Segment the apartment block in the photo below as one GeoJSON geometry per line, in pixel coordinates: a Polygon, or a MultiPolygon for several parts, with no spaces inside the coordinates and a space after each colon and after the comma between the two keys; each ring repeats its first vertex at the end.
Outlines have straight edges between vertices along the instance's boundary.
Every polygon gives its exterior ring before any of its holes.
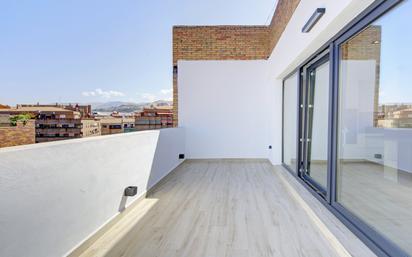
{"type": "Polygon", "coordinates": [[[101,134],[101,127],[100,120],[93,118],[83,118],[81,119],[82,127],[81,132],[81,136],[84,137],[100,136],[101,134]]]}
{"type": "Polygon", "coordinates": [[[38,104],[22,104],[18,106],[23,107],[54,107],[69,110],[77,112],[79,112],[82,118],[88,118],[92,117],[92,110],[91,105],[68,104],[58,104],[60,103],[52,104],[42,104],[36,103],[38,104]]]}
{"type": "Polygon", "coordinates": [[[65,140],[82,137],[81,133],[82,127],[81,117],[80,112],[73,111],[57,107],[41,106],[28,106],[24,107],[19,104],[16,108],[4,109],[0,109],[0,114],[18,115],[21,114],[29,114],[33,116],[35,120],[36,136],[36,143],[65,140]]]}
{"type": "Polygon", "coordinates": [[[104,117],[99,120],[101,125],[101,133],[102,135],[106,135],[122,133],[131,132],[135,131],[135,119],[132,117],[104,117]]]}
{"type": "Polygon", "coordinates": [[[30,120],[25,122],[17,121],[16,125],[12,125],[10,121],[10,115],[6,114],[0,114],[0,148],[5,147],[16,146],[20,145],[33,144],[35,143],[35,120],[30,120]]]}
{"type": "Polygon", "coordinates": [[[167,106],[159,106],[161,107],[148,108],[144,108],[142,112],[135,113],[135,120],[136,118],[135,124],[136,130],[148,130],[153,129],[168,128],[173,126],[173,107],[167,106]]]}
{"type": "Polygon", "coordinates": [[[392,111],[386,112],[384,116],[381,118],[377,120],[377,127],[386,128],[412,128],[412,108],[406,108],[403,106],[399,106],[398,108],[392,111]]]}

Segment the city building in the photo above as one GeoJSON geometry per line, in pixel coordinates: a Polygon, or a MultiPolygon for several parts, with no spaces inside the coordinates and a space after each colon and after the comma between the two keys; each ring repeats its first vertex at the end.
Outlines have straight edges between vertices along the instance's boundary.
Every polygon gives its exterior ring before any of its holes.
{"type": "Polygon", "coordinates": [[[78,112],[80,112],[81,117],[84,118],[91,118],[93,117],[92,113],[92,109],[91,105],[84,105],[74,104],[70,104],[68,105],[64,105],[63,108],[66,109],[78,112]]]}
{"type": "Polygon", "coordinates": [[[115,117],[107,116],[109,117],[104,117],[100,118],[101,130],[101,135],[107,135],[114,134],[131,132],[135,131],[135,119],[132,117],[115,117]]]}
{"type": "Polygon", "coordinates": [[[83,137],[100,136],[101,134],[101,127],[100,120],[93,118],[82,118],[81,121],[82,124],[81,135],[83,137]]]}
{"type": "Polygon", "coordinates": [[[4,126],[8,126],[10,123],[10,115],[8,114],[0,114],[0,125],[4,126]]]}
{"type": "Polygon", "coordinates": [[[29,114],[33,116],[35,120],[35,125],[36,131],[35,142],[38,143],[71,139],[83,137],[81,133],[82,127],[81,116],[79,112],[69,110],[57,107],[43,106],[27,106],[17,105],[17,107],[8,109],[0,109],[0,114],[16,115],[23,114],[29,114]]]}
{"type": "Polygon", "coordinates": [[[69,110],[77,112],[79,112],[81,116],[81,118],[89,118],[93,116],[92,114],[92,110],[91,105],[68,104],[57,104],[59,103],[53,104],[42,104],[36,103],[38,104],[22,104],[18,106],[23,107],[55,107],[69,110]]]}
{"type": "MultiPolygon", "coordinates": [[[[379,119],[405,119],[411,113],[397,109],[403,103],[412,103],[409,76],[412,72],[412,27],[408,26],[412,11],[412,1],[388,0],[353,0],[333,1],[311,0],[278,0],[270,25],[255,26],[176,26],[173,30],[174,128],[126,133],[110,137],[97,137],[92,140],[70,140],[62,144],[49,144],[0,149],[0,222],[0,256],[113,256],[136,257],[265,256],[269,257],[320,256],[404,257],[412,256],[412,129],[379,127],[379,119]]],[[[115,124],[120,130],[124,125],[121,119],[115,124]]]]}
{"type": "Polygon", "coordinates": [[[145,130],[165,128],[173,127],[173,107],[169,106],[157,106],[159,107],[148,108],[144,108],[143,111],[135,113],[135,117],[136,119],[135,124],[136,130],[140,131],[141,130],[145,130]]]}
{"type": "Polygon", "coordinates": [[[18,121],[15,125],[11,125],[9,115],[0,114],[0,148],[7,147],[22,145],[33,144],[35,143],[35,121],[31,120],[24,122],[18,121]]]}
{"type": "Polygon", "coordinates": [[[412,128],[412,108],[405,108],[399,107],[399,109],[398,109],[384,113],[382,118],[378,119],[377,127],[386,128],[412,128]]]}

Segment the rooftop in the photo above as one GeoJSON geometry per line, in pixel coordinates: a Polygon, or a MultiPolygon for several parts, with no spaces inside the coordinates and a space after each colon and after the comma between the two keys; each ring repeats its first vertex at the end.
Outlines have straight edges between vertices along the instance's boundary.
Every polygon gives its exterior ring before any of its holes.
{"type": "MultiPolygon", "coordinates": [[[[175,27],[173,31],[173,59],[170,71],[173,75],[173,128],[135,132],[5,148],[0,149],[0,256],[15,257],[25,256],[42,257],[68,256],[141,257],[313,257],[355,256],[368,257],[412,256],[412,214],[412,128],[379,128],[376,117],[382,116],[378,106],[383,96],[412,103],[407,90],[398,90],[409,85],[408,46],[412,45],[412,33],[407,33],[399,40],[399,30],[410,29],[403,23],[411,14],[412,1],[385,0],[345,1],[279,0],[271,23],[267,26],[225,26],[175,27]],[[390,81],[394,85],[388,88],[384,80],[394,74],[402,74],[390,81]],[[386,45],[379,44],[382,34],[386,45]]],[[[115,132],[120,132],[120,123],[126,121],[135,122],[135,118],[122,118],[114,113],[115,117],[102,118],[100,123],[114,123],[115,132]]],[[[141,121],[142,128],[155,119],[155,126],[165,119],[155,118],[141,121]]],[[[14,138],[9,134],[2,134],[3,138],[14,138]]]]}
{"type": "MultiPolygon", "coordinates": [[[[274,168],[267,160],[194,160],[184,162],[147,194],[146,198],[132,207],[122,219],[79,255],[80,257],[117,256],[131,257],[142,256],[175,257],[182,256],[198,257],[205,256],[231,256],[235,257],[252,256],[319,256],[331,257],[336,256],[375,256],[359,240],[332,215],[321,211],[322,206],[307,193],[299,189],[299,185],[280,167],[274,168]]],[[[72,256],[79,256],[75,252],[72,256]]]]}
{"type": "Polygon", "coordinates": [[[64,112],[69,113],[73,113],[73,111],[57,107],[45,107],[37,106],[33,106],[31,107],[21,107],[6,109],[0,109],[0,113],[27,112],[60,112],[58,113],[64,112]]]}

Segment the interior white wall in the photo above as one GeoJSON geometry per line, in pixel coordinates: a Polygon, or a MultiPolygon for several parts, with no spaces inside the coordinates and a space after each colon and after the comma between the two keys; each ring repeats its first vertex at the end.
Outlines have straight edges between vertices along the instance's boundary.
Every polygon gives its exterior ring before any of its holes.
{"type": "Polygon", "coordinates": [[[14,147],[0,149],[0,256],[14,257],[27,256],[51,257],[64,256],[79,244],[118,214],[123,205],[127,206],[182,162],[178,158],[178,153],[184,153],[184,134],[182,128],[174,128],[157,131],[147,131],[116,135],[14,147]],[[122,196],[125,188],[131,185],[138,185],[138,195],[125,200],[122,196]]]}
{"type": "Polygon", "coordinates": [[[341,133],[340,135],[342,147],[339,155],[346,159],[356,159],[367,160],[385,165],[394,168],[398,168],[404,171],[412,172],[412,160],[410,157],[412,153],[412,130],[399,128],[375,128],[373,123],[374,115],[374,99],[376,80],[376,60],[351,60],[342,62],[342,77],[342,84],[345,85],[345,90],[342,90],[341,105],[342,110],[341,133]],[[375,158],[375,154],[382,154],[382,159],[375,158]]]}
{"type": "Polygon", "coordinates": [[[269,85],[267,79],[267,61],[178,61],[178,69],[179,103],[178,107],[179,115],[179,126],[185,127],[187,158],[268,158],[268,147],[270,143],[268,136],[270,117],[269,102],[270,98],[269,85]]]}
{"type": "Polygon", "coordinates": [[[328,156],[328,139],[329,117],[328,119],[329,111],[329,61],[316,69],[314,96],[312,127],[311,144],[311,160],[317,160],[326,161],[328,156]]]}
{"type": "Polygon", "coordinates": [[[388,167],[399,169],[407,172],[412,173],[412,130],[407,128],[368,128],[365,132],[365,159],[378,163],[383,164],[388,167]],[[382,154],[383,158],[379,159],[375,158],[374,154],[382,154]]]}
{"type": "Polygon", "coordinates": [[[373,127],[374,111],[374,99],[376,80],[376,60],[350,60],[348,61],[342,61],[341,77],[342,85],[346,85],[341,92],[341,101],[340,106],[341,112],[340,143],[342,146],[340,149],[340,155],[345,159],[358,159],[365,160],[367,155],[368,148],[366,140],[367,130],[373,127]]]}

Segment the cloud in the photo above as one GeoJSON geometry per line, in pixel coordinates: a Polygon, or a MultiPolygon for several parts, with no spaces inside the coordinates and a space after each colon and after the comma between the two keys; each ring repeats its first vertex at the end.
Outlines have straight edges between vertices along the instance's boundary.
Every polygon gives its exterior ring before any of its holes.
{"type": "Polygon", "coordinates": [[[83,95],[81,96],[90,97],[99,96],[104,98],[121,97],[125,96],[125,94],[119,91],[110,90],[106,91],[103,90],[99,88],[98,88],[93,91],[87,91],[80,93],[83,95]]]}
{"type": "Polygon", "coordinates": [[[140,98],[146,101],[152,102],[158,100],[156,95],[148,93],[142,93],[141,95],[140,93],[140,98]]]}
{"type": "Polygon", "coordinates": [[[160,92],[161,94],[166,95],[171,95],[173,91],[172,89],[162,89],[160,92]]]}
{"type": "Polygon", "coordinates": [[[163,89],[159,91],[154,93],[138,93],[139,99],[139,101],[148,102],[153,102],[159,100],[164,100],[171,101],[172,99],[172,94],[173,90],[171,89],[163,89]]]}

